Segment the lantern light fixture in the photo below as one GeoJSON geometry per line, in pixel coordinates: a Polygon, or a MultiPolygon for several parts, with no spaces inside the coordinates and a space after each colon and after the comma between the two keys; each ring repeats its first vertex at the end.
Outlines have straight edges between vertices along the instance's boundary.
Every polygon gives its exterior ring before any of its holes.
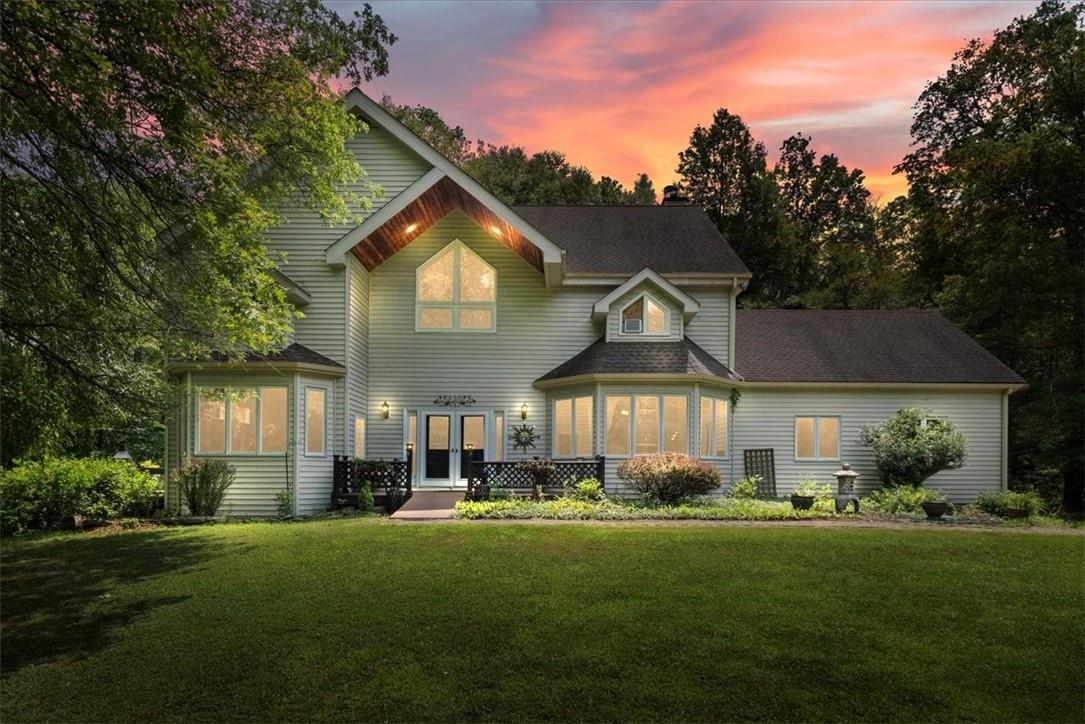
{"type": "Polygon", "coordinates": [[[528,407],[526,401],[521,405],[520,413],[522,420],[526,420],[528,413],[528,407]]]}
{"type": "Polygon", "coordinates": [[[390,415],[390,408],[388,402],[384,401],[381,405],[380,410],[381,408],[381,415],[383,419],[389,419],[390,415]]]}

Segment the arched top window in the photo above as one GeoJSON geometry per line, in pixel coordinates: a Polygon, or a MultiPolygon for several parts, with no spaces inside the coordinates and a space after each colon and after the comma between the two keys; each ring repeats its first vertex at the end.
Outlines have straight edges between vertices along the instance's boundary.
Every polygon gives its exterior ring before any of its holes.
{"type": "Polygon", "coordinates": [[[496,271],[477,254],[459,240],[454,240],[420,266],[416,273],[416,331],[433,332],[445,331],[490,332],[496,330],[496,271]]]}
{"type": "Polygon", "coordinates": [[[637,334],[666,335],[669,330],[669,313],[667,309],[647,294],[643,294],[621,309],[621,334],[637,334]]]}

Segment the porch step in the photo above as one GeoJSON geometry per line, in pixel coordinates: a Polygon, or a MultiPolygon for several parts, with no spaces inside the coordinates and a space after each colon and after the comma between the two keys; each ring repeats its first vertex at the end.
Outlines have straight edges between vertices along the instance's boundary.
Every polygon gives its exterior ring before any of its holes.
{"type": "Polygon", "coordinates": [[[402,520],[438,520],[451,518],[453,509],[456,502],[463,499],[464,495],[463,491],[421,491],[415,490],[410,498],[401,508],[391,515],[391,519],[402,520]]]}

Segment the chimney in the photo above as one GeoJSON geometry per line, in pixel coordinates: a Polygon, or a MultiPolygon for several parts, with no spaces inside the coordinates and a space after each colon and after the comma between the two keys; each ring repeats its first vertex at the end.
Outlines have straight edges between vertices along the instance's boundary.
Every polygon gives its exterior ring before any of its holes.
{"type": "Polygon", "coordinates": [[[682,195],[678,186],[672,184],[664,187],[663,192],[663,197],[661,205],[665,206],[670,205],[688,205],[688,199],[682,195]]]}

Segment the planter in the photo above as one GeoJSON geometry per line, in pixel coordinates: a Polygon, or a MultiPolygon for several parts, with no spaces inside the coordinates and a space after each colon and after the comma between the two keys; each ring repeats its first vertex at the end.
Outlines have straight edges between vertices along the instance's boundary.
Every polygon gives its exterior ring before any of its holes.
{"type": "Polygon", "coordinates": [[[797,510],[807,510],[812,508],[815,501],[815,496],[805,496],[792,494],[790,498],[793,508],[797,510]]]}
{"type": "Polygon", "coordinates": [[[921,504],[924,511],[929,519],[939,519],[945,515],[950,509],[950,504],[947,502],[925,502],[921,504]]]}
{"type": "Polygon", "coordinates": [[[1028,517],[1028,512],[1025,508],[1007,507],[1005,511],[1005,517],[1011,519],[1022,519],[1028,517]]]}

